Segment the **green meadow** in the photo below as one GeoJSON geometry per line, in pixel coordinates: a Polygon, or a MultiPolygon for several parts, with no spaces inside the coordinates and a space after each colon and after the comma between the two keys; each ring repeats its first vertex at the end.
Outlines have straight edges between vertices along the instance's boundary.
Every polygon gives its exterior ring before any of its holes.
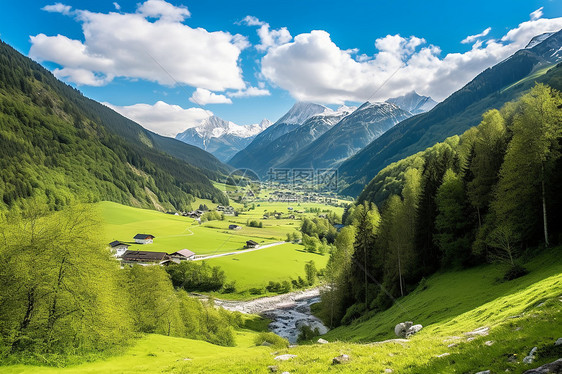
{"type": "Polygon", "coordinates": [[[562,260],[559,247],[545,252],[528,262],[529,274],[509,282],[500,280],[504,270],[501,266],[491,265],[450,273],[437,274],[427,279],[424,286],[400,300],[389,310],[364,318],[348,327],[335,329],[324,336],[331,343],[300,345],[294,348],[280,349],[254,346],[255,331],[237,331],[237,347],[221,347],[199,341],[155,335],[145,335],[113,357],[63,368],[53,368],[17,365],[2,368],[3,373],[151,373],[267,373],[270,365],[277,366],[278,372],[303,373],[381,373],[388,369],[396,373],[473,373],[489,369],[493,373],[507,372],[519,373],[557,359],[562,353],[554,348],[554,343],[562,334],[562,260]],[[408,319],[425,326],[420,332],[407,341],[392,340],[386,343],[375,343],[382,340],[395,338],[393,330],[395,324],[408,319]],[[535,345],[540,349],[534,364],[525,364],[521,361],[535,345]],[[489,334],[471,339],[466,333],[481,327],[489,327],[489,334]],[[350,355],[350,361],[342,365],[331,365],[332,358],[341,354],[350,355]],[[275,361],[274,357],[286,353],[297,355],[290,361],[275,361]]]}
{"type": "Polygon", "coordinates": [[[255,251],[237,255],[220,257],[206,260],[207,263],[213,266],[220,266],[225,272],[227,277],[227,281],[236,280],[237,293],[233,294],[217,294],[217,297],[233,299],[246,298],[250,296],[246,291],[251,288],[261,288],[266,286],[269,281],[273,281],[280,282],[285,280],[296,279],[300,276],[305,280],[305,274],[304,267],[306,262],[310,261],[314,261],[317,269],[323,269],[327,263],[329,255],[322,255],[315,253],[310,253],[303,250],[304,246],[293,244],[281,244],[283,245],[274,246],[255,251]]]}

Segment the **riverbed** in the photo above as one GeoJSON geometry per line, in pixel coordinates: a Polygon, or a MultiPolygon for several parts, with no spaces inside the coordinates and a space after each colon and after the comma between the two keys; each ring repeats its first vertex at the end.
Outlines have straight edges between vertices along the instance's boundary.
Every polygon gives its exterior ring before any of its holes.
{"type": "Polygon", "coordinates": [[[319,287],[308,290],[289,293],[270,297],[265,297],[248,301],[239,301],[215,300],[215,305],[220,306],[228,310],[261,315],[272,320],[269,326],[270,331],[289,340],[290,344],[295,344],[302,326],[307,325],[313,329],[318,329],[320,334],[324,334],[329,330],[318,318],[312,315],[310,308],[311,305],[320,301],[319,287]]]}

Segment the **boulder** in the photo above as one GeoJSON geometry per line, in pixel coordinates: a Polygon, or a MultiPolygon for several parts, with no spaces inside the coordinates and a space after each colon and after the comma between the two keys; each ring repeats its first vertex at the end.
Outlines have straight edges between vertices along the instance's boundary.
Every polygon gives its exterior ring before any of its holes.
{"type": "Polygon", "coordinates": [[[475,373],[478,374],[491,374],[491,371],[489,370],[484,370],[486,371],[482,371],[475,373]]]}
{"type": "Polygon", "coordinates": [[[523,373],[525,374],[536,374],[557,373],[562,373],[562,358],[551,363],[543,365],[537,368],[528,370],[523,373]]]}
{"type": "Polygon", "coordinates": [[[298,356],[291,354],[284,354],[279,356],[278,356],[274,358],[275,360],[280,361],[287,361],[292,359],[298,356]]]}
{"type": "Polygon", "coordinates": [[[274,373],[278,371],[278,367],[273,365],[269,366],[268,367],[269,372],[270,372],[274,373]]]}
{"type": "Polygon", "coordinates": [[[439,355],[436,356],[437,358],[441,358],[449,356],[451,354],[448,352],[444,352],[446,353],[443,353],[439,355]]]}
{"type": "Polygon", "coordinates": [[[534,356],[528,356],[524,357],[522,362],[526,364],[530,364],[533,363],[534,359],[534,356]]]}
{"type": "Polygon", "coordinates": [[[484,344],[487,346],[491,346],[496,342],[492,341],[486,341],[484,344]]]}
{"type": "Polygon", "coordinates": [[[408,328],[407,332],[406,333],[406,337],[409,337],[415,334],[420,331],[423,327],[421,324],[417,324],[408,328]]]}
{"type": "Polygon", "coordinates": [[[400,338],[405,338],[406,336],[407,329],[405,324],[404,323],[400,323],[395,326],[395,334],[400,338]]]}
{"type": "Polygon", "coordinates": [[[317,343],[322,344],[328,344],[329,342],[327,340],[320,338],[317,340],[317,343]]]}
{"type": "Polygon", "coordinates": [[[562,338],[558,338],[556,342],[555,341],[555,346],[562,345],[562,338]]]}
{"type": "Polygon", "coordinates": [[[350,359],[349,355],[343,354],[339,356],[333,358],[332,363],[332,365],[343,364],[349,361],[350,359]]]}
{"type": "Polygon", "coordinates": [[[388,373],[393,373],[393,370],[391,368],[386,368],[384,371],[384,373],[390,374],[388,373]]]}

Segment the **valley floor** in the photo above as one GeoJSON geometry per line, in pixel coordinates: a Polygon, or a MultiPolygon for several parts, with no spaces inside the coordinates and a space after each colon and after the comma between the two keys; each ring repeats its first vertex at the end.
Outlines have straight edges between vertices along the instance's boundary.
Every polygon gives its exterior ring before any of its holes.
{"type": "Polygon", "coordinates": [[[386,311],[348,326],[335,329],[324,337],[332,343],[305,345],[280,350],[253,346],[254,332],[240,330],[237,334],[237,347],[219,347],[204,342],[149,334],[138,341],[124,354],[100,361],[60,369],[18,365],[0,368],[2,373],[127,373],[150,372],[207,373],[268,373],[268,366],[277,366],[278,372],[303,373],[381,373],[388,369],[396,373],[475,373],[482,370],[489,370],[493,373],[507,372],[518,373],[562,357],[562,346],[554,346],[555,341],[562,336],[562,247],[545,252],[528,263],[529,274],[513,281],[505,282],[498,280],[503,270],[497,266],[490,265],[452,273],[438,274],[428,279],[425,286],[400,300],[398,304],[386,311]],[[407,341],[393,339],[393,329],[395,324],[408,319],[424,325],[424,329],[407,341]],[[539,350],[532,364],[523,363],[523,359],[535,345],[539,350]],[[350,355],[350,361],[341,365],[332,365],[332,358],[342,354],[350,355]],[[297,356],[287,361],[276,361],[274,357],[287,353],[297,356]],[[382,343],[375,343],[387,339],[393,340],[382,343]]]}

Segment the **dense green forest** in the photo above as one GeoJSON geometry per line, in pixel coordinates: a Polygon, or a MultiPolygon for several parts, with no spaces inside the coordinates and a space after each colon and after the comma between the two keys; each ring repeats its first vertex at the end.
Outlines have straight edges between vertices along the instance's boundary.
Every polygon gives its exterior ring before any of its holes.
{"type": "Polygon", "coordinates": [[[0,221],[0,281],[3,286],[0,292],[0,358],[4,363],[23,362],[63,365],[66,359],[75,356],[101,355],[121,350],[130,340],[140,333],[152,333],[203,340],[216,344],[230,346],[235,345],[233,330],[245,323],[240,313],[231,313],[190,297],[182,290],[175,290],[164,268],[157,266],[134,266],[121,271],[118,262],[111,255],[105,244],[100,242],[98,231],[101,223],[92,205],[74,205],[56,213],[49,212],[47,205],[27,203],[24,209],[14,209],[0,221]]]}
{"type": "Polygon", "coordinates": [[[188,209],[196,197],[209,199],[224,204],[228,203],[226,196],[214,187],[208,179],[218,177],[222,169],[213,164],[214,157],[200,150],[183,156],[199,166],[194,166],[159,150],[156,141],[165,142],[160,137],[147,131],[104,106],[82,96],[79,92],[57,80],[50,72],[20,54],[4,43],[0,43],[0,167],[2,171],[0,178],[0,209],[8,209],[31,197],[46,197],[50,209],[58,209],[75,201],[93,202],[101,200],[109,200],[130,205],[163,209],[188,209]],[[142,138],[144,142],[131,136],[135,131],[139,133],[135,136],[142,138]],[[210,172],[205,166],[216,169],[210,172]]]}
{"type": "Polygon", "coordinates": [[[560,92],[538,83],[533,89],[516,101],[508,103],[500,110],[491,110],[485,113],[479,125],[417,154],[395,163],[383,170],[362,193],[356,206],[350,208],[343,217],[347,225],[338,235],[325,275],[331,287],[323,294],[323,307],[331,325],[346,324],[366,313],[386,309],[398,298],[413,290],[423,278],[439,270],[449,270],[473,266],[490,260],[506,264],[505,280],[523,275],[526,270],[518,263],[521,256],[530,255],[538,248],[562,243],[562,197],[559,192],[562,181],[562,160],[560,153],[562,138],[562,98],[560,92]]]}

